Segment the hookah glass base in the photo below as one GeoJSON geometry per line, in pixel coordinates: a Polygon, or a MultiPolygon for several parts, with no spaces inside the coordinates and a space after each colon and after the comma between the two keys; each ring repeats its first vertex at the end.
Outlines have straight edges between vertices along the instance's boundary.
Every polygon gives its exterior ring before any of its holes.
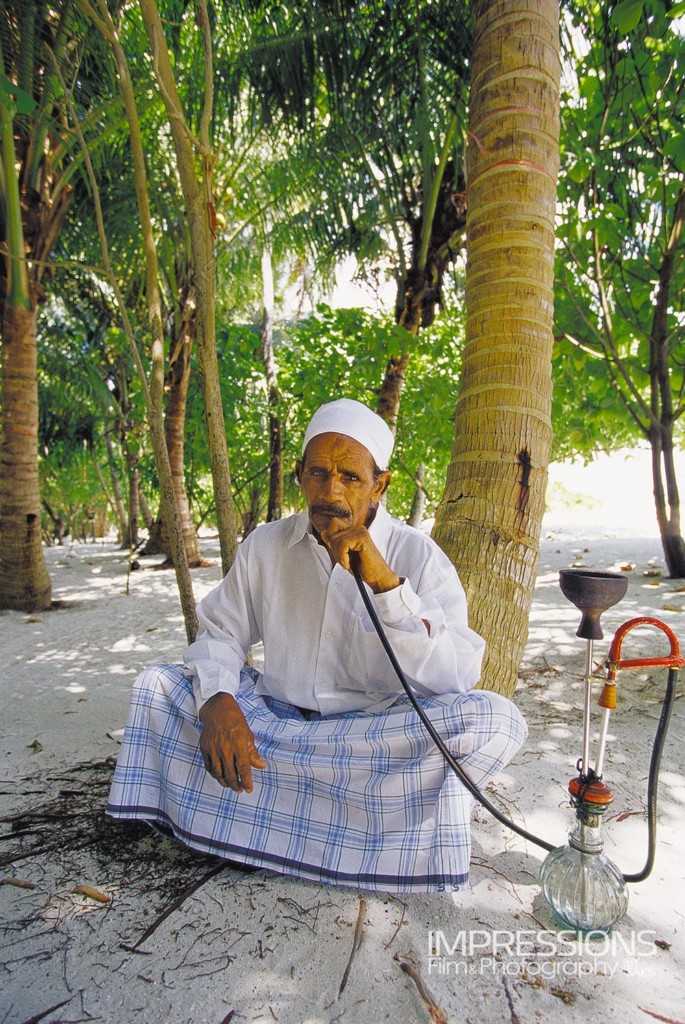
{"type": "Polygon", "coordinates": [[[588,801],[588,785],[579,785],[579,780],[571,780],[570,790],[576,809],[576,823],[569,835],[568,845],[557,848],[548,854],[542,866],[540,880],[545,898],[560,922],[575,931],[587,934],[595,931],[605,933],[625,915],[628,904],[628,894],[623,876],[618,867],[604,855],[601,831],[601,819],[612,798],[611,791],[600,782],[592,783],[589,788],[594,791],[593,796],[600,802],[588,801]]]}

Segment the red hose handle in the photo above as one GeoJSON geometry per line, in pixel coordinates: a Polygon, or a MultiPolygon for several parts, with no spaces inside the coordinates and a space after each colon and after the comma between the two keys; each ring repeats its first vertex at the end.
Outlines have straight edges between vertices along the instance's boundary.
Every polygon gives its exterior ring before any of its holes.
{"type": "Polygon", "coordinates": [[[607,679],[614,680],[618,671],[625,668],[652,667],[663,667],[680,668],[685,666],[685,657],[681,656],[679,642],[672,629],[660,620],[649,616],[641,616],[630,620],[622,624],[615,633],[609,652],[607,662],[608,666],[607,679]],[[643,658],[624,660],[620,660],[621,645],[624,637],[631,630],[642,625],[651,625],[656,627],[666,634],[670,642],[670,651],[668,656],[657,658],[643,658]]]}

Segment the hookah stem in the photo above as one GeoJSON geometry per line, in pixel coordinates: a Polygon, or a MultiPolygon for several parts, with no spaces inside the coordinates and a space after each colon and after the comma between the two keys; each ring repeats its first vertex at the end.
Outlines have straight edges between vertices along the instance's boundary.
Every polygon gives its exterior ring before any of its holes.
{"type": "Polygon", "coordinates": [[[588,776],[590,771],[589,760],[590,738],[591,699],[592,691],[592,671],[593,649],[593,640],[588,637],[586,654],[585,687],[583,725],[583,741],[582,764],[581,770],[583,776],[588,776]]]}
{"type": "Polygon", "coordinates": [[[362,580],[357,552],[350,552],[350,562],[353,575],[365,606],[383,647],[404,690],[426,729],[447,762],[472,796],[483,806],[502,824],[526,839],[549,852],[553,850],[554,846],[517,825],[496,808],[481,792],[463,768],[454,758],[418,701],[407,681],[386,635],[375,608],[362,580]]]}
{"type": "Polygon", "coordinates": [[[667,730],[675,696],[675,686],[678,675],[678,669],[671,667],[669,671],[665,696],[655,738],[650,765],[648,781],[648,853],[645,865],[641,871],[633,874],[622,874],[625,882],[638,882],[647,878],[652,871],[655,853],[657,818],[657,786],[660,763],[667,730]]]}
{"type": "Polygon", "coordinates": [[[603,766],[610,713],[610,709],[605,707],[603,710],[602,720],[598,745],[598,752],[594,772],[597,777],[601,778],[603,770],[603,766]]]}

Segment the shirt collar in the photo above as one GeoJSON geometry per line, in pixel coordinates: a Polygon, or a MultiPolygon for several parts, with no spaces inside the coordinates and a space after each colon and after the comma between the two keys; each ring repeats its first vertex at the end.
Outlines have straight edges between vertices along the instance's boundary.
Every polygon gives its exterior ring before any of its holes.
{"type": "MultiPolygon", "coordinates": [[[[384,505],[380,504],[377,509],[374,519],[369,529],[369,533],[374,543],[383,557],[386,555],[392,530],[392,520],[384,505]]],[[[293,547],[308,535],[313,536],[307,509],[293,516],[293,523],[291,535],[288,547],[293,547]]]]}

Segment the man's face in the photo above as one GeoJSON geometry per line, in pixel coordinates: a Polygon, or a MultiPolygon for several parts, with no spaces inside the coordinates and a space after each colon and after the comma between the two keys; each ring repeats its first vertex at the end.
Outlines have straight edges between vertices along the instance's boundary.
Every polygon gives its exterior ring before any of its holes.
{"type": "Polygon", "coordinates": [[[337,529],[368,524],[371,508],[377,504],[389,483],[390,473],[385,471],[376,476],[374,459],[368,450],[354,439],[342,434],[324,433],[313,438],[307,446],[302,462],[297,463],[298,476],[307,503],[310,521],[317,534],[327,530],[334,524],[337,529]]]}

